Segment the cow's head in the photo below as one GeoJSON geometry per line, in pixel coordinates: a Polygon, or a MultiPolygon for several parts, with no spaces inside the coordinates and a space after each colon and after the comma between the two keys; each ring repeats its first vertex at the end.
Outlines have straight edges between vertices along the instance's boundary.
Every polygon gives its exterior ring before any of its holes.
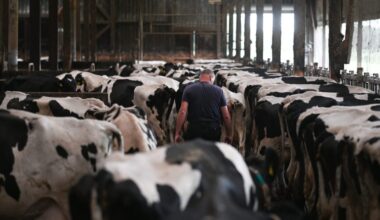
{"type": "Polygon", "coordinates": [[[170,62],[164,64],[164,68],[167,74],[168,72],[169,74],[170,70],[174,69],[175,71],[177,69],[176,65],[170,62]]]}
{"type": "Polygon", "coordinates": [[[124,66],[125,67],[121,69],[119,75],[122,76],[130,76],[133,71],[135,71],[135,69],[132,64],[128,64],[124,66]]]}
{"type": "Polygon", "coordinates": [[[164,67],[162,66],[158,66],[159,70],[159,75],[164,76],[166,76],[167,72],[166,72],[164,67]]]}
{"type": "Polygon", "coordinates": [[[61,91],[64,92],[75,92],[76,90],[76,82],[72,75],[68,74],[66,74],[63,79],[60,80],[59,85],[61,91]]]}
{"type": "Polygon", "coordinates": [[[269,208],[271,205],[272,190],[271,187],[278,173],[279,169],[279,158],[276,152],[271,149],[267,149],[266,156],[264,160],[260,159],[255,156],[251,156],[245,159],[251,176],[257,188],[257,191],[261,208],[269,208]]]}
{"type": "Polygon", "coordinates": [[[86,82],[81,73],[79,74],[75,77],[76,87],[76,91],[79,92],[85,92],[86,90],[86,82]]]}

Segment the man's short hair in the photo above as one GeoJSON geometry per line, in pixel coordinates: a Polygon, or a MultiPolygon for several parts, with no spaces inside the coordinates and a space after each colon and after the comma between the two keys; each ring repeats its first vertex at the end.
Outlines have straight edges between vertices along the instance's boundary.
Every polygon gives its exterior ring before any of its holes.
{"type": "Polygon", "coordinates": [[[201,74],[214,75],[213,71],[210,70],[210,69],[206,69],[202,71],[201,71],[200,75],[201,74]]]}

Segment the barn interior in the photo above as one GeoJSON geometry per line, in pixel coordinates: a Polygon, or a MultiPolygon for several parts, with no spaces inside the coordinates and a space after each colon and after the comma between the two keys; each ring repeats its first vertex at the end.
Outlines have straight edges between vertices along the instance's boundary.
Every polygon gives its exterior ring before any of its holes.
{"type": "Polygon", "coordinates": [[[380,219],[380,0],[1,0],[0,5],[0,219],[248,219],[380,219]],[[232,138],[224,145],[229,128],[222,129],[220,143],[199,141],[176,141],[175,132],[183,94],[186,87],[199,81],[200,73],[207,69],[214,73],[212,84],[220,88],[225,97],[231,119],[232,138]],[[34,164],[27,168],[21,161],[34,164]]]}
{"type": "Polygon", "coordinates": [[[343,59],[338,62],[344,64],[343,70],[357,72],[358,67],[371,75],[377,73],[379,44],[376,39],[379,22],[379,2],[375,0],[337,1],[310,0],[297,2],[291,0],[273,1],[169,1],[98,1],[94,3],[90,1],[39,1],[19,0],[17,1],[5,1],[1,8],[1,28],[0,45],[1,71],[26,70],[29,63],[34,63],[35,71],[46,70],[55,71],[79,67],[87,62],[117,62],[141,60],[151,60],[184,61],[191,58],[213,59],[220,58],[249,59],[261,62],[274,61],[279,64],[288,62],[302,69],[307,65],[311,66],[318,62],[318,67],[329,68],[336,58],[337,54],[330,59],[330,51],[336,51],[339,41],[345,40],[343,59]],[[335,45],[328,40],[337,37],[335,45]],[[343,40],[338,36],[343,34],[343,40]],[[293,43],[298,41],[300,45],[293,43]]]}

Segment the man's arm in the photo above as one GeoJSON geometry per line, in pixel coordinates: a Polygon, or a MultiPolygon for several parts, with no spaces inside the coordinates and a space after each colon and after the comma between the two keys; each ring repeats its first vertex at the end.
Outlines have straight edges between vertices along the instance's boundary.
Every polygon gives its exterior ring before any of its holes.
{"type": "Polygon", "coordinates": [[[176,124],[175,138],[175,142],[179,142],[180,138],[180,136],[181,130],[183,126],[186,119],[188,108],[188,102],[186,101],[182,101],[180,109],[177,117],[176,124]]]}
{"type": "Polygon", "coordinates": [[[226,142],[231,142],[232,140],[232,135],[233,137],[232,130],[231,119],[230,114],[228,110],[227,106],[223,106],[222,108],[221,106],[221,112],[223,117],[225,129],[226,129],[226,142]]]}

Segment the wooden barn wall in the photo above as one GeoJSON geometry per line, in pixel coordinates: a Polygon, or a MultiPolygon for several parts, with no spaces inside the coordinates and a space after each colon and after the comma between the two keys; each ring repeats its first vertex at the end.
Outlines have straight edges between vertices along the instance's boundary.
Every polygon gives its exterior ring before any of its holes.
{"type": "MultiPolygon", "coordinates": [[[[136,59],[138,56],[139,44],[139,33],[140,7],[142,12],[144,31],[144,58],[149,59],[179,57],[184,59],[191,57],[191,49],[193,40],[197,43],[196,51],[196,55],[213,58],[216,56],[216,6],[208,4],[208,0],[117,0],[95,0],[98,6],[96,18],[98,32],[108,25],[110,21],[111,7],[111,2],[114,2],[116,10],[115,41],[115,52],[111,55],[112,47],[111,31],[110,29],[101,34],[97,40],[96,48],[97,60],[118,58],[119,59],[136,59]],[[195,40],[192,35],[195,30],[195,40]]],[[[20,24],[20,53],[24,59],[28,59],[29,15],[29,0],[19,0],[20,24]]],[[[49,0],[41,0],[43,30],[47,24],[48,10],[48,4],[49,0]]],[[[83,7],[83,0],[72,0],[80,3],[82,30],[84,24],[83,13],[90,9],[83,7]]],[[[42,54],[46,54],[48,47],[43,42],[47,42],[47,36],[42,32],[42,54]]],[[[82,37],[78,40],[83,44],[89,40],[82,37]]],[[[59,0],[59,6],[62,7],[62,0],[59,0]]]]}
{"type": "Polygon", "coordinates": [[[178,1],[173,0],[174,10],[177,14],[182,14],[185,16],[176,16],[174,19],[174,27],[181,28],[187,28],[195,30],[200,30],[215,31],[216,13],[215,6],[208,4],[207,0],[190,1],[182,0],[178,1]]]}
{"type": "Polygon", "coordinates": [[[207,0],[188,1],[182,0],[153,0],[151,1],[144,1],[144,58],[149,59],[155,59],[156,57],[162,59],[170,59],[174,57],[177,59],[186,59],[191,57],[191,49],[193,38],[193,31],[195,34],[195,41],[197,45],[195,56],[214,58],[216,55],[216,9],[215,5],[210,5],[207,0]]]}
{"type": "MultiPolygon", "coordinates": [[[[215,5],[208,4],[208,0],[197,0],[193,1],[183,0],[143,0],[141,3],[141,0],[116,0],[118,5],[118,15],[119,21],[130,22],[137,22],[139,19],[139,9],[141,4],[143,6],[144,20],[146,22],[172,22],[173,26],[183,28],[185,27],[194,29],[206,29],[213,30],[215,23],[215,5]]],[[[107,4],[108,1],[98,1],[98,4],[107,4]]]]}

